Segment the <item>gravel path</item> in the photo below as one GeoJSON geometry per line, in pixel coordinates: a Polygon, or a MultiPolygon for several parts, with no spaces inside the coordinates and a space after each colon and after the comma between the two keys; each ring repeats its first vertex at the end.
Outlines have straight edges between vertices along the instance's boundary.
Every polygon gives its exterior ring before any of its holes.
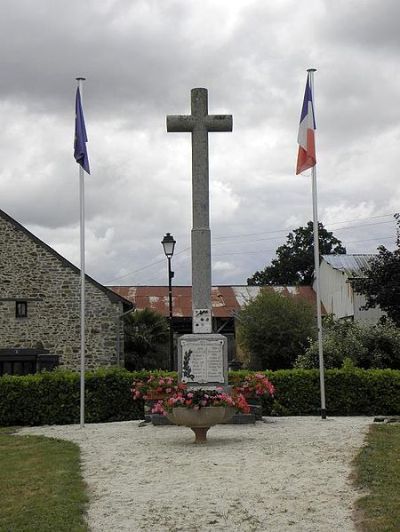
{"type": "Polygon", "coordinates": [[[88,424],[82,430],[78,425],[23,428],[21,432],[71,440],[79,444],[82,453],[83,473],[89,489],[90,503],[88,513],[89,526],[93,532],[127,531],[132,532],[237,532],[291,531],[302,532],[343,532],[355,530],[351,516],[354,501],[359,495],[350,483],[351,461],[361,446],[372,419],[363,417],[332,418],[323,421],[316,417],[290,417],[284,418],[267,418],[253,425],[220,425],[210,428],[207,445],[193,445],[193,432],[186,427],[141,425],[137,421],[101,424],[88,424]]]}

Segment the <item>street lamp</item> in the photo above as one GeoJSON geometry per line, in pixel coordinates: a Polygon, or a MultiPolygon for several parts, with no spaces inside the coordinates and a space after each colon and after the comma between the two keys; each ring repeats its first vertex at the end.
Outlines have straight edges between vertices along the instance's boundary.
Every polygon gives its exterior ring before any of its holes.
{"type": "Polygon", "coordinates": [[[169,348],[170,366],[170,370],[173,371],[174,369],[173,338],[172,315],[172,278],[174,277],[174,273],[171,269],[171,259],[173,255],[176,242],[173,237],[170,233],[166,233],[162,241],[164,252],[168,260],[168,268],[169,290],[169,348]]]}

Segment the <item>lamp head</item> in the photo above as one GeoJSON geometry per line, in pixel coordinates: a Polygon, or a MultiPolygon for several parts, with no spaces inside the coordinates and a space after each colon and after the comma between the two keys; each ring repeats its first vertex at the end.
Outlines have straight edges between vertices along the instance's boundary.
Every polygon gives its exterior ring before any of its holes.
{"type": "Polygon", "coordinates": [[[165,255],[169,258],[173,256],[174,250],[174,249],[176,242],[173,237],[170,233],[166,233],[166,234],[161,242],[162,243],[165,255]]]}

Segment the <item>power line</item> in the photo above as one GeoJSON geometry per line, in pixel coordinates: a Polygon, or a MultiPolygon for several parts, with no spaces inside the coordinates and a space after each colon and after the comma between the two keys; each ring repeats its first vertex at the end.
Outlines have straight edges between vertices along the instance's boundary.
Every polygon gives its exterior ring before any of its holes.
{"type": "MultiPolygon", "coordinates": [[[[281,229],[280,230],[268,231],[257,233],[251,233],[238,235],[216,236],[212,240],[232,239],[236,238],[237,239],[249,236],[267,235],[271,234],[292,232],[294,230],[281,229]]],[[[111,285],[114,281],[122,279],[139,272],[145,270],[162,263],[164,259],[153,262],[131,271],[123,275],[114,278],[106,283],[106,285],[111,285]]],[[[378,225],[391,223],[395,220],[389,220],[374,223],[353,225],[345,227],[341,227],[334,229],[337,231],[378,225]]],[[[395,213],[383,215],[365,218],[357,218],[345,221],[334,222],[329,226],[345,223],[349,223],[353,221],[378,219],[388,217],[393,217],[395,213]]],[[[257,254],[277,251],[275,250],[261,250],[259,251],[235,252],[213,255],[215,256],[219,256],[241,254],[257,254]]],[[[269,237],[251,240],[249,243],[273,240],[279,239],[281,237],[277,236],[275,237],[269,237]]],[[[386,240],[393,237],[387,237],[352,241],[346,244],[382,239],[386,240]]],[[[175,254],[175,256],[182,254],[191,249],[188,247],[175,254]]],[[[217,246],[211,245],[214,249],[217,246]]],[[[229,244],[231,242],[226,242],[225,244],[229,244]]],[[[224,243],[219,243],[219,245],[223,245],[224,243]]]]}
{"type": "MultiPolygon", "coordinates": [[[[255,236],[267,234],[284,233],[292,232],[294,230],[286,228],[287,229],[281,229],[270,231],[266,231],[254,233],[250,233],[233,235],[222,235],[214,237],[214,240],[225,239],[240,238],[250,236],[255,236]]],[[[333,225],[348,223],[356,221],[369,220],[388,217],[393,217],[395,213],[391,213],[393,214],[389,214],[371,217],[361,218],[355,218],[350,220],[334,222],[330,224],[325,224],[330,227],[333,225]]],[[[380,223],[390,223],[395,221],[393,220],[383,222],[377,222],[376,226],[380,223]]],[[[343,228],[338,228],[334,230],[345,229],[343,228]]],[[[376,225],[374,224],[368,224],[371,225],[376,225]]]]}
{"type": "MultiPolygon", "coordinates": [[[[271,253],[276,251],[276,249],[262,249],[264,250],[254,251],[230,252],[213,254],[213,257],[217,257],[237,255],[257,255],[262,254],[271,253]]],[[[374,238],[367,239],[355,240],[347,242],[346,244],[352,244],[361,242],[390,240],[393,239],[393,236],[382,236],[374,238]]],[[[125,277],[143,270],[147,268],[145,267],[140,268],[140,269],[120,277],[121,278],[125,277]]],[[[146,281],[146,284],[151,281],[160,277],[156,276],[146,281]]],[[[183,250],[178,253],[181,254],[190,249],[189,247],[183,250]]],[[[157,263],[152,264],[157,264],[164,261],[160,261],[157,263]]],[[[104,283],[108,285],[112,283],[104,283]]],[[[211,247],[216,247],[215,245],[211,247]]]]}
{"type": "Polygon", "coordinates": [[[367,224],[363,224],[355,225],[344,227],[336,228],[335,231],[339,231],[344,230],[357,228],[361,227],[374,226],[383,224],[394,223],[394,220],[388,220],[390,221],[374,222],[376,223],[367,224]]]}
{"type": "MultiPolygon", "coordinates": [[[[111,285],[114,281],[121,279],[122,279],[131,275],[147,269],[151,267],[165,262],[165,259],[161,259],[161,260],[154,262],[148,264],[142,267],[135,270],[133,270],[123,275],[116,277],[109,281],[103,284],[107,285],[111,285]]],[[[174,256],[180,255],[190,249],[190,247],[189,247],[176,253],[174,256]]]]}
{"type": "MultiPolygon", "coordinates": [[[[220,253],[212,255],[215,257],[219,256],[234,255],[238,255],[259,254],[264,254],[270,252],[274,252],[277,250],[275,249],[262,249],[264,250],[254,251],[230,252],[219,254],[220,253]]],[[[362,242],[374,241],[389,240],[393,239],[393,235],[389,237],[380,237],[368,239],[356,240],[345,243],[345,245],[350,244],[362,242]]]]}

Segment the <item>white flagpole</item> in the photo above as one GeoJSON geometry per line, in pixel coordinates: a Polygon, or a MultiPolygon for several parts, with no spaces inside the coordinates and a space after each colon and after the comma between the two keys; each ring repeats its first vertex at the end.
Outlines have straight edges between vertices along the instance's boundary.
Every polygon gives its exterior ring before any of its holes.
{"type": "MultiPolygon", "coordinates": [[[[322,320],[321,309],[320,286],[319,249],[319,236],[318,217],[317,194],[316,165],[312,166],[312,187],[313,209],[313,225],[314,247],[314,265],[316,290],[317,310],[318,347],[319,357],[320,383],[321,405],[321,418],[326,419],[325,385],[324,366],[322,335],[322,320]]],[[[314,81],[313,76],[316,69],[308,69],[313,105],[315,105],[314,94],[314,81]]]]}
{"type": "MultiPolygon", "coordinates": [[[[80,290],[80,297],[81,301],[80,310],[80,428],[84,428],[85,418],[85,209],[84,186],[84,171],[81,165],[79,165],[79,181],[80,203],[80,290]]],[[[82,77],[75,78],[78,82],[81,101],[82,105],[83,97],[83,82],[86,79],[82,77]]]]}

